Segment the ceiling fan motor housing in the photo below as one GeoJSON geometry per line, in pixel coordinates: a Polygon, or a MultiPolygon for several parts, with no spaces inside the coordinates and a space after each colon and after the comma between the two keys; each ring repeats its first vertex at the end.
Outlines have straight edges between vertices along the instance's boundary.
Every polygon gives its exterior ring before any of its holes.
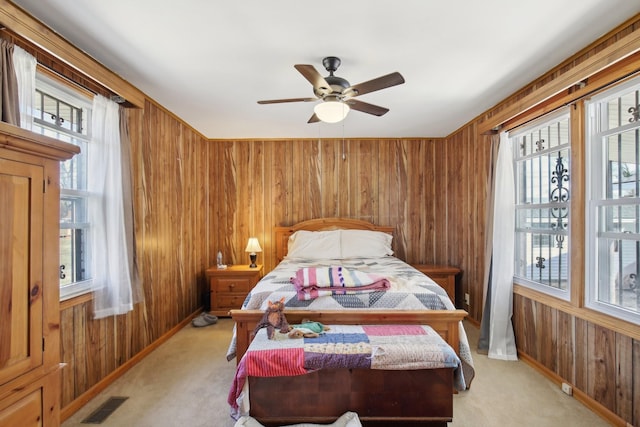
{"type": "Polygon", "coordinates": [[[328,95],[332,95],[333,98],[341,94],[346,88],[350,87],[350,83],[345,79],[334,75],[333,73],[337,70],[341,63],[341,60],[337,57],[334,56],[324,57],[322,64],[329,73],[329,75],[323,79],[331,86],[327,87],[322,86],[314,88],[314,94],[320,98],[324,98],[328,95]]]}

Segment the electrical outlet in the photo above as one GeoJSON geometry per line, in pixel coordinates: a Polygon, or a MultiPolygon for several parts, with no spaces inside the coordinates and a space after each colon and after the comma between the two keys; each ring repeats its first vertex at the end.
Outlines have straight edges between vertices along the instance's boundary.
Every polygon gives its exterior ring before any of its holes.
{"type": "Polygon", "coordinates": [[[570,384],[566,383],[563,382],[561,388],[562,386],[562,391],[566,394],[571,396],[572,394],[572,387],[570,384]]]}
{"type": "Polygon", "coordinates": [[[465,293],[464,296],[464,303],[467,305],[471,304],[470,303],[470,298],[469,293],[465,293]]]}

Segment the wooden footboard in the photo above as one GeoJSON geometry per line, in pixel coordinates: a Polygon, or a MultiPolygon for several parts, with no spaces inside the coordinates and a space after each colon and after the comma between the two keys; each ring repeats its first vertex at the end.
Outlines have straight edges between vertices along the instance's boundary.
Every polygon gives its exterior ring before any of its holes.
{"type": "MultiPolygon", "coordinates": [[[[308,319],[328,325],[333,324],[350,324],[354,325],[371,324],[413,324],[430,325],[459,355],[459,322],[469,314],[463,310],[427,310],[423,311],[409,310],[404,311],[396,310],[336,310],[326,311],[292,310],[287,309],[285,313],[287,320],[290,324],[301,323],[303,319],[308,319]]],[[[236,364],[241,359],[253,338],[253,331],[264,313],[262,310],[231,310],[230,314],[236,323],[236,364]]]]}
{"type": "Polygon", "coordinates": [[[395,426],[400,425],[444,425],[453,419],[453,401],[452,397],[453,379],[452,367],[439,369],[390,371],[361,369],[324,369],[304,375],[276,377],[249,377],[251,416],[259,420],[261,424],[279,426],[300,423],[326,424],[335,421],[338,416],[348,411],[357,413],[363,425],[395,426]]]}

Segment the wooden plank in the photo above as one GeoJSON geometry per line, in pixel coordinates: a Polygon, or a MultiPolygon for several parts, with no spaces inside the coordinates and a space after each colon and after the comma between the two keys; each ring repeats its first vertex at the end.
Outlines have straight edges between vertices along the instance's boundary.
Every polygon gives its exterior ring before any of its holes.
{"type": "Polygon", "coordinates": [[[615,368],[615,413],[619,416],[626,420],[632,420],[634,402],[633,399],[633,384],[634,378],[633,373],[634,369],[633,364],[633,339],[617,333],[615,335],[615,359],[616,363],[615,368]]]}
{"type": "Polygon", "coordinates": [[[351,140],[333,140],[334,144],[339,144],[340,150],[343,153],[344,157],[338,168],[338,179],[341,186],[337,194],[338,206],[338,217],[352,218],[353,216],[350,210],[350,195],[353,184],[351,180],[351,174],[348,172],[353,169],[357,163],[356,155],[357,153],[351,140]]]}
{"type": "Polygon", "coordinates": [[[338,194],[343,187],[339,181],[338,173],[338,169],[343,161],[341,150],[341,145],[327,140],[321,140],[319,154],[321,157],[320,167],[321,187],[320,197],[322,209],[321,217],[335,217],[339,216],[338,194]]]}
{"type": "Polygon", "coordinates": [[[589,352],[588,361],[588,378],[586,391],[588,395],[610,410],[615,412],[616,387],[612,387],[611,381],[616,377],[615,344],[615,333],[603,327],[593,324],[589,324],[588,329],[588,348],[589,352]]]}
{"type": "Polygon", "coordinates": [[[589,344],[588,337],[588,322],[582,319],[575,318],[575,337],[574,342],[575,350],[574,383],[577,388],[586,392],[588,386],[589,360],[589,353],[588,348],[589,344]]]}
{"type": "Polygon", "coordinates": [[[540,331],[545,331],[545,334],[539,333],[539,339],[540,347],[539,360],[543,366],[547,368],[552,372],[556,372],[557,366],[557,325],[557,310],[539,303],[540,310],[539,311],[540,317],[536,320],[539,322],[537,330],[540,331]]]}
{"type": "Polygon", "coordinates": [[[74,327],[74,309],[73,307],[60,312],[61,326],[61,362],[66,364],[62,370],[61,403],[63,407],[72,402],[76,396],[74,384],[75,384],[75,373],[77,365],[75,362],[74,327]]]}
{"type": "Polygon", "coordinates": [[[535,312],[537,304],[532,300],[526,298],[523,302],[523,335],[525,339],[523,344],[525,352],[533,358],[538,361],[539,355],[537,344],[538,341],[536,317],[535,312]]]}
{"type": "Polygon", "coordinates": [[[73,307],[73,348],[74,356],[72,360],[75,362],[73,367],[74,371],[74,395],[81,395],[87,388],[87,358],[91,356],[87,354],[87,346],[85,340],[87,315],[86,304],[73,307]]]}
{"type": "Polygon", "coordinates": [[[557,311],[557,358],[558,362],[556,371],[559,376],[565,379],[571,384],[575,384],[574,365],[574,343],[573,339],[574,323],[574,318],[570,315],[561,311],[557,311]]]}
{"type": "Polygon", "coordinates": [[[103,356],[101,353],[100,344],[99,327],[102,320],[88,319],[85,322],[85,346],[84,350],[87,354],[86,361],[86,383],[87,389],[94,385],[102,378],[101,367],[101,363],[103,360],[103,356]]]}

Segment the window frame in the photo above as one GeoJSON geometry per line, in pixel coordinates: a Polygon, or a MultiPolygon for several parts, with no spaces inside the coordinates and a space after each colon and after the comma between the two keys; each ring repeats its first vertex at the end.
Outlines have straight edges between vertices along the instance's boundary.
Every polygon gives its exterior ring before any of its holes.
{"type": "Polygon", "coordinates": [[[608,101],[618,98],[632,90],[640,91],[640,77],[635,77],[625,82],[604,90],[585,101],[585,158],[585,186],[585,279],[584,306],[589,309],[640,326],[640,308],[637,313],[613,303],[602,301],[598,298],[600,267],[598,263],[599,252],[598,245],[599,240],[603,238],[612,238],[618,240],[619,236],[634,237],[633,239],[620,239],[640,242],[640,236],[637,232],[631,233],[600,232],[598,225],[601,220],[600,210],[609,206],[640,205],[640,198],[638,194],[629,198],[624,197],[613,198],[607,197],[603,173],[606,145],[603,141],[610,136],[620,135],[627,131],[635,129],[636,133],[640,132],[640,119],[612,129],[602,130],[602,121],[606,118],[600,114],[601,106],[608,101]]]}
{"type": "Polygon", "coordinates": [[[532,204],[519,203],[518,192],[520,187],[518,163],[521,161],[561,151],[567,151],[566,159],[569,169],[567,174],[570,178],[572,174],[572,110],[568,107],[564,107],[539,117],[519,127],[508,132],[509,143],[512,144],[514,169],[514,186],[516,190],[514,197],[514,215],[516,216],[514,234],[514,244],[518,246],[518,235],[524,231],[518,228],[518,211],[532,207],[538,209],[549,209],[561,205],[567,211],[566,219],[567,225],[565,230],[559,230],[554,233],[539,233],[538,235],[544,234],[551,237],[555,234],[564,236],[563,242],[566,246],[566,288],[562,289],[537,281],[517,275],[518,271],[517,247],[514,247],[514,284],[519,285],[564,301],[570,302],[572,298],[571,247],[572,243],[571,196],[564,202],[557,203],[551,202],[532,204]],[[540,156],[531,153],[520,157],[517,145],[518,138],[525,134],[529,134],[547,126],[554,122],[559,121],[566,117],[568,137],[567,144],[541,150],[540,156]]]}
{"type": "MultiPolygon", "coordinates": [[[[46,94],[82,109],[84,114],[83,123],[84,133],[78,133],[70,130],[62,131],[50,126],[45,122],[34,117],[34,131],[40,127],[44,132],[48,129],[52,132],[60,132],[65,138],[56,138],[65,142],[77,145],[79,140],[84,145],[89,144],[91,139],[91,117],[92,101],[84,91],[75,90],[67,83],[56,78],[52,78],[49,73],[43,73],[39,69],[36,73],[36,89],[46,94]]],[[[84,250],[85,257],[84,262],[85,270],[88,278],[66,284],[60,283],[60,302],[94,291],[94,286],[91,278],[90,263],[90,235],[91,225],[86,221],[80,223],[70,222],[63,222],[60,217],[60,231],[72,229],[85,231],[84,250]]],[[[63,188],[61,181],[60,192],[60,204],[65,199],[71,199],[83,198],[88,205],[90,198],[89,193],[85,190],[63,188]]],[[[59,274],[61,277],[64,272],[60,268],[59,274]]],[[[37,95],[34,99],[40,99],[37,95]]],[[[56,136],[49,135],[55,139],[56,136]]],[[[34,108],[41,108],[34,105],[34,108]]]]}

